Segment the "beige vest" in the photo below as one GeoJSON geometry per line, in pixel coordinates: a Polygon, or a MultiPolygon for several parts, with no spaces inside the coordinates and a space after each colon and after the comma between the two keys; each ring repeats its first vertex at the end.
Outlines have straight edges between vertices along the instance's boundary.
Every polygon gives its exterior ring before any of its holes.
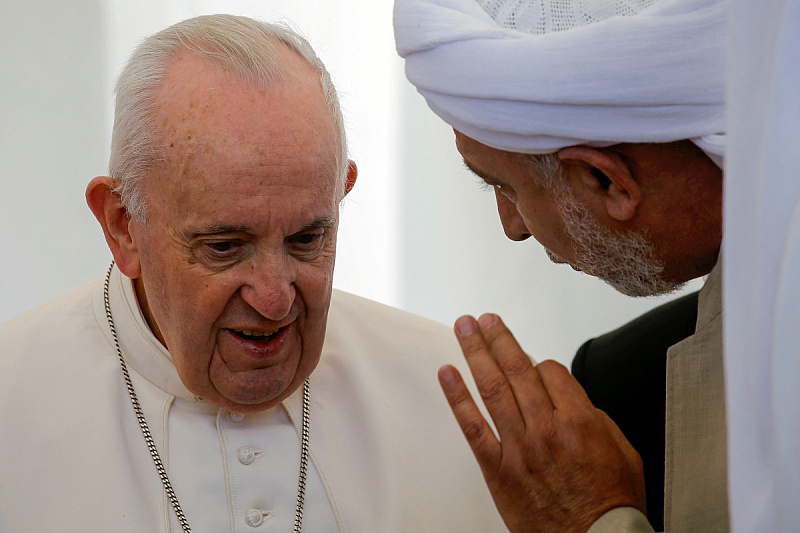
{"type": "MultiPolygon", "coordinates": [[[[729,533],[727,486],[727,450],[722,331],[721,269],[719,263],[709,276],[699,296],[696,333],[670,348],[667,354],[667,391],[665,479],[665,531],[669,533],[729,533]]],[[[649,533],[653,530],[642,514],[631,508],[617,508],[606,514],[591,527],[588,533],[649,533]]]]}

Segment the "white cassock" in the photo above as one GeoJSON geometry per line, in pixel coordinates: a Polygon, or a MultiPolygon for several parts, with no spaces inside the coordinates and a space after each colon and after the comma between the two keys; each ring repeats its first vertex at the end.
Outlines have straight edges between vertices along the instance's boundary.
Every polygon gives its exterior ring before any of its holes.
{"type": "MultiPolygon", "coordinates": [[[[303,530],[308,533],[459,532],[481,533],[505,531],[475,461],[439,389],[435,373],[441,364],[463,360],[452,332],[445,326],[354,296],[334,290],[321,362],[311,376],[310,453],[303,530]]],[[[8,533],[47,531],[63,533],[181,532],[137,424],[124,382],[104,310],[102,281],[97,281],[0,326],[0,520],[8,533]]],[[[111,307],[122,350],[146,418],[188,522],[195,533],[292,531],[299,473],[302,388],[277,407],[259,414],[237,415],[194,396],[182,384],[166,350],[150,332],[138,308],[131,281],[114,268],[110,286],[111,307]]]]}
{"type": "Polygon", "coordinates": [[[800,49],[800,0],[733,0],[730,9],[728,95],[728,155],[726,160],[724,201],[725,219],[724,277],[726,386],[728,411],[730,508],[733,533],[792,532],[800,528],[800,49]]]}

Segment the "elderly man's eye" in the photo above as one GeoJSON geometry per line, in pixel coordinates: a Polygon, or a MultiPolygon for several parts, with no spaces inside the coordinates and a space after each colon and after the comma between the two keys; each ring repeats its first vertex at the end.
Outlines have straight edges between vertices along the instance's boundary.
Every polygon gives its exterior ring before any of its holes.
{"type": "Polygon", "coordinates": [[[240,245],[238,242],[232,241],[214,241],[206,243],[207,248],[209,248],[211,252],[217,255],[223,256],[227,256],[233,253],[239,249],[240,245]]]}
{"type": "Polygon", "coordinates": [[[503,194],[505,196],[510,197],[511,191],[509,187],[500,184],[490,183],[482,179],[478,180],[478,184],[481,190],[486,191],[491,191],[497,193],[503,194]]]}
{"type": "Polygon", "coordinates": [[[297,250],[301,252],[312,252],[318,250],[323,242],[324,234],[323,230],[316,232],[311,232],[298,234],[291,237],[289,241],[292,246],[297,250]]]}
{"type": "Polygon", "coordinates": [[[494,186],[495,192],[496,192],[501,194],[513,201],[515,197],[514,190],[508,187],[498,186],[494,186]]]}
{"type": "Polygon", "coordinates": [[[294,240],[295,242],[301,244],[310,244],[321,237],[321,234],[305,234],[295,237],[294,240]]]}

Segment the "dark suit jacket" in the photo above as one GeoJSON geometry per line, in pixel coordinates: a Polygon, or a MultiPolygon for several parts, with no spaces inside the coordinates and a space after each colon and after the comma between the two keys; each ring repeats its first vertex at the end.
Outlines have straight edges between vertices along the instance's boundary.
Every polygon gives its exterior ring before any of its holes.
{"type": "Polygon", "coordinates": [[[572,364],[572,373],[585,389],[590,399],[596,407],[606,412],[622,431],[643,459],[646,488],[648,518],[656,531],[663,531],[666,388],[666,353],[668,348],[694,333],[696,324],[698,293],[695,292],[662,305],[609,333],[586,342],[578,350],[572,364]]]}

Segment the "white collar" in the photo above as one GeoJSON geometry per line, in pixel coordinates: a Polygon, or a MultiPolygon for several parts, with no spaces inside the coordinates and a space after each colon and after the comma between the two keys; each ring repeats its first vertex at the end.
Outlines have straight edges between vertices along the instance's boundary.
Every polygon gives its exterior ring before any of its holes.
{"type": "MultiPolygon", "coordinates": [[[[201,400],[186,388],[179,377],[169,352],[153,334],[146,322],[137,302],[132,280],[123,274],[115,264],[110,277],[109,290],[109,302],[121,350],[127,365],[160,389],[176,397],[189,401],[201,400]]],[[[95,314],[112,347],[114,343],[108,326],[104,308],[103,295],[103,287],[102,282],[97,288],[94,297],[95,314]]]]}

